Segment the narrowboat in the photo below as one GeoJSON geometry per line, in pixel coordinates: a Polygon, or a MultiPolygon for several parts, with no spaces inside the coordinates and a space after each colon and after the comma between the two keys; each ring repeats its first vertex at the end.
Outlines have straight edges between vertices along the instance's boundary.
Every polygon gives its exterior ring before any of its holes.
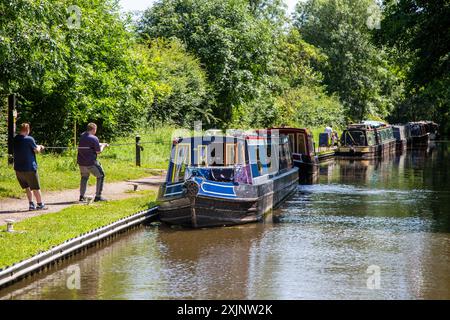
{"type": "Polygon", "coordinates": [[[343,157],[369,159],[384,155],[395,151],[396,145],[396,141],[394,137],[393,131],[391,126],[384,123],[372,121],[366,121],[362,123],[349,125],[343,133],[341,137],[341,145],[338,149],[336,155],[342,158],[343,157]]]}
{"type": "Polygon", "coordinates": [[[408,148],[428,148],[429,143],[430,139],[430,134],[427,130],[426,126],[424,122],[411,122],[409,123],[408,124],[408,130],[411,138],[408,142],[408,148]]]}
{"type": "Polygon", "coordinates": [[[319,167],[319,157],[316,155],[313,136],[311,131],[307,129],[299,128],[289,128],[284,127],[280,128],[272,128],[269,130],[274,130],[280,134],[289,137],[290,149],[292,153],[292,159],[294,166],[299,167],[299,173],[300,177],[310,176],[318,173],[319,167]]]}
{"type": "Polygon", "coordinates": [[[298,168],[293,166],[289,145],[289,138],[283,135],[267,135],[253,133],[249,134],[217,135],[174,139],[170,163],[165,183],[160,187],[158,199],[159,203],[160,220],[166,223],[196,228],[228,226],[262,221],[266,213],[277,207],[296,190],[298,183],[298,168]]]}
{"type": "Polygon", "coordinates": [[[396,125],[392,126],[395,139],[396,139],[396,150],[399,151],[404,151],[407,147],[407,145],[409,137],[409,131],[407,130],[407,126],[403,125],[396,125]]]}

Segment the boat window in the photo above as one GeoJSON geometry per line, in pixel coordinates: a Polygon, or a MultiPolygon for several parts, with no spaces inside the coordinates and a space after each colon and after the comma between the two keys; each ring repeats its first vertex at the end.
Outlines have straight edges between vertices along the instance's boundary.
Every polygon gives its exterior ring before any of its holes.
{"type": "Polygon", "coordinates": [[[296,153],[295,146],[295,136],[296,135],[292,134],[287,135],[289,136],[289,142],[291,150],[291,152],[296,153]]]}
{"type": "Polygon", "coordinates": [[[289,144],[287,142],[281,144],[279,150],[279,169],[282,170],[288,168],[292,166],[292,161],[289,144]]]}
{"type": "Polygon", "coordinates": [[[385,140],[385,132],[380,130],[379,133],[380,139],[380,143],[383,143],[385,140]]]}
{"type": "Polygon", "coordinates": [[[211,144],[211,150],[209,153],[210,158],[209,159],[209,165],[212,166],[224,166],[224,156],[223,151],[224,145],[221,143],[213,143],[215,144],[211,144]]]}
{"type": "Polygon", "coordinates": [[[204,167],[208,166],[208,146],[204,146],[202,145],[198,147],[198,164],[200,167],[204,167]]]}
{"type": "Polygon", "coordinates": [[[175,148],[175,154],[173,158],[174,168],[173,167],[172,178],[172,182],[176,182],[183,181],[186,169],[190,162],[190,144],[178,144],[175,148]]]}
{"type": "Polygon", "coordinates": [[[346,131],[344,135],[344,143],[345,145],[354,146],[364,146],[366,145],[366,141],[364,132],[362,131],[346,131]]]}
{"type": "Polygon", "coordinates": [[[297,153],[304,154],[306,155],[307,153],[306,146],[305,135],[301,134],[297,134],[297,153]]]}
{"type": "Polygon", "coordinates": [[[238,141],[237,148],[238,151],[237,156],[237,164],[244,165],[245,165],[246,161],[245,152],[245,142],[241,140],[242,141],[238,141]]]}
{"type": "Polygon", "coordinates": [[[233,165],[236,163],[236,146],[233,142],[233,144],[228,143],[227,145],[226,143],[226,162],[225,164],[226,166],[233,165]]]}
{"type": "Polygon", "coordinates": [[[396,140],[401,140],[402,138],[402,133],[403,133],[401,129],[402,128],[394,128],[393,131],[393,135],[396,140]]]}
{"type": "Polygon", "coordinates": [[[264,175],[269,174],[270,171],[272,166],[271,155],[271,146],[268,144],[263,144],[259,146],[259,158],[261,163],[261,167],[260,171],[261,175],[264,175]]]}
{"type": "Polygon", "coordinates": [[[308,135],[308,142],[310,153],[313,153],[315,151],[314,140],[312,136],[313,135],[308,135]]]}
{"type": "Polygon", "coordinates": [[[367,131],[366,133],[367,137],[367,141],[369,146],[372,146],[376,144],[376,139],[374,133],[371,131],[367,131]]]}
{"type": "Polygon", "coordinates": [[[258,145],[253,145],[249,146],[249,154],[251,166],[252,175],[254,178],[263,175],[267,174],[271,165],[270,159],[267,158],[267,143],[262,143],[258,145]]]}

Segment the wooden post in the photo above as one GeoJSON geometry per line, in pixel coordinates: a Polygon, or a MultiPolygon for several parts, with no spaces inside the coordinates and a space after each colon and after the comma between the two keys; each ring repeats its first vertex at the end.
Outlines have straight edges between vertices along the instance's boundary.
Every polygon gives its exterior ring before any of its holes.
{"type": "Polygon", "coordinates": [[[75,119],[74,122],[74,147],[77,147],[77,123],[75,119]]]}
{"type": "Polygon", "coordinates": [[[140,142],[141,138],[138,134],[135,139],[136,141],[136,166],[140,167],[141,165],[141,149],[140,142]]]}
{"type": "Polygon", "coordinates": [[[16,98],[14,94],[12,94],[8,96],[8,148],[8,164],[12,165],[14,161],[13,156],[13,142],[15,134],[15,117],[14,113],[16,104],[16,98]]]}

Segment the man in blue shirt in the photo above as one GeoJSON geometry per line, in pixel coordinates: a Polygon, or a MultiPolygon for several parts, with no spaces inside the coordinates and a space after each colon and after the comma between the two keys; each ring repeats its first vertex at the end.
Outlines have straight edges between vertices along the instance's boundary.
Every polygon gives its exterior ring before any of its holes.
{"type": "Polygon", "coordinates": [[[97,178],[95,202],[102,201],[107,201],[102,196],[103,187],[105,175],[104,171],[101,165],[97,160],[97,155],[101,153],[108,145],[99,143],[99,139],[95,136],[97,131],[97,125],[91,122],[87,127],[87,131],[81,135],[78,150],[77,162],[79,166],[81,175],[80,190],[80,202],[86,201],[85,196],[88,181],[91,173],[97,178]]]}
{"type": "Polygon", "coordinates": [[[42,200],[40,189],[39,176],[37,171],[38,167],[36,159],[36,153],[41,153],[44,149],[44,147],[40,145],[36,145],[34,138],[30,136],[30,125],[24,122],[21,126],[19,135],[15,136],[13,145],[14,151],[14,169],[16,173],[16,176],[21,186],[26,192],[29,203],[29,210],[43,210],[47,209],[42,200]],[[37,207],[33,201],[33,193],[37,203],[37,207]]]}

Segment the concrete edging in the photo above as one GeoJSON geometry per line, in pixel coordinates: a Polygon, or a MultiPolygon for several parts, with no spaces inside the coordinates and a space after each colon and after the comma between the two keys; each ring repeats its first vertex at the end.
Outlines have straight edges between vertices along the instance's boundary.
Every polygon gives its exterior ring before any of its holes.
{"type": "Polygon", "coordinates": [[[156,218],[158,207],[154,207],[122,219],[111,224],[94,230],[67,241],[33,257],[22,261],[6,268],[0,271],[0,289],[10,285],[29,275],[34,273],[49,265],[83,249],[108,238],[120,232],[133,227],[153,218],[156,218]]]}

